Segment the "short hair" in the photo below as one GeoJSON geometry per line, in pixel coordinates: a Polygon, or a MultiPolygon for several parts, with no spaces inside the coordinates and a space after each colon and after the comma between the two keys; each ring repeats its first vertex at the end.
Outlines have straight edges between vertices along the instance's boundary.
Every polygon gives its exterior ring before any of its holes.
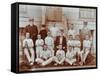
{"type": "Polygon", "coordinates": [[[44,25],[43,23],[42,27],[46,27],[45,23],[44,25]]]}
{"type": "Polygon", "coordinates": [[[29,22],[34,21],[34,19],[33,18],[29,18],[29,22]]]}
{"type": "Polygon", "coordinates": [[[64,33],[64,30],[62,29],[59,30],[64,33]]]}
{"type": "Polygon", "coordinates": [[[46,44],[44,44],[43,47],[48,45],[46,44]]]}
{"type": "Polygon", "coordinates": [[[84,21],[83,24],[86,25],[89,23],[86,21],[84,21]]]}

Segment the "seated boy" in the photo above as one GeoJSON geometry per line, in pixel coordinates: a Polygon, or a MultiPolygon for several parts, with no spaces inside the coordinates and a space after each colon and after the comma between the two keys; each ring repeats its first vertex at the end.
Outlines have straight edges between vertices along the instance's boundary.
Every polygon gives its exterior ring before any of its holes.
{"type": "Polygon", "coordinates": [[[83,40],[83,49],[80,53],[81,61],[80,65],[86,64],[85,63],[86,59],[88,55],[90,52],[90,51],[92,44],[91,40],[89,39],[89,35],[86,35],[85,38],[85,40],[83,40]]]}
{"type": "Polygon", "coordinates": [[[40,57],[38,58],[36,58],[36,62],[42,66],[45,66],[51,63],[53,59],[53,56],[51,50],[49,50],[46,44],[44,44],[43,49],[40,53],[40,57]]]}
{"type": "Polygon", "coordinates": [[[33,41],[30,37],[30,33],[26,33],[26,36],[24,40],[23,41],[24,54],[25,54],[27,59],[28,59],[29,64],[32,65],[34,64],[34,56],[35,58],[34,52],[33,45],[34,47],[33,41]]]}
{"type": "Polygon", "coordinates": [[[54,61],[57,63],[54,65],[59,65],[57,64],[63,65],[63,63],[65,60],[65,52],[66,51],[62,50],[62,45],[60,45],[59,44],[58,49],[56,53],[56,56],[54,56],[54,61]]]}
{"type": "Polygon", "coordinates": [[[74,64],[76,61],[76,56],[75,58],[76,55],[74,51],[72,46],[69,46],[67,51],[66,54],[65,62],[71,65],[75,65],[74,64]]]}

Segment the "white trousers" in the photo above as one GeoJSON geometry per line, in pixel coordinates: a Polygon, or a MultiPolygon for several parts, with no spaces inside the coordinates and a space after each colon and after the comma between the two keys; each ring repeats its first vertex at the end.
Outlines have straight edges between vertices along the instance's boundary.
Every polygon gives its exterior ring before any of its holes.
{"type": "Polygon", "coordinates": [[[29,48],[29,52],[27,48],[24,49],[24,53],[26,56],[27,60],[28,58],[29,63],[30,61],[34,62],[34,57],[35,57],[33,48],[29,48]],[[29,55],[31,54],[31,56],[29,55]],[[30,54],[29,53],[30,51],[30,54]]]}
{"type": "Polygon", "coordinates": [[[53,57],[54,55],[54,46],[52,45],[48,45],[48,49],[50,49],[52,54],[53,57]]]}
{"type": "Polygon", "coordinates": [[[76,53],[80,54],[80,48],[76,47],[74,47],[75,55],[76,53]]]}
{"type": "Polygon", "coordinates": [[[65,61],[66,62],[70,64],[71,66],[75,61],[76,63],[76,59],[74,58],[72,59],[66,58],[65,61]]]}
{"type": "Polygon", "coordinates": [[[89,53],[89,52],[88,48],[87,51],[85,53],[81,52],[80,55],[82,63],[83,62],[85,62],[87,57],[89,53]]]}
{"type": "Polygon", "coordinates": [[[57,63],[57,64],[61,64],[65,61],[65,57],[60,60],[58,60],[58,59],[55,55],[53,58],[53,61],[57,63]]]}
{"type": "Polygon", "coordinates": [[[43,66],[45,66],[49,64],[53,61],[53,57],[50,58],[46,60],[41,59],[43,58],[37,58],[35,61],[43,66]]]}
{"type": "Polygon", "coordinates": [[[43,49],[43,47],[41,46],[37,46],[36,49],[36,58],[40,58],[40,54],[43,49]]]}

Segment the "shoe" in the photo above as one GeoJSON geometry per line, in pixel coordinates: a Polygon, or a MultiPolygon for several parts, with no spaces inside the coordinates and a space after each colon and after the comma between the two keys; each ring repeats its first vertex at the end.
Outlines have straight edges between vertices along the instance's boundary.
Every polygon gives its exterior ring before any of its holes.
{"type": "Polygon", "coordinates": [[[75,66],[78,64],[74,63],[71,65],[75,66]]]}
{"type": "Polygon", "coordinates": [[[82,66],[84,64],[81,62],[78,64],[82,66]]]}
{"type": "Polygon", "coordinates": [[[61,65],[64,65],[64,63],[61,63],[61,65]]]}
{"type": "Polygon", "coordinates": [[[56,63],[53,65],[57,66],[59,64],[56,63]]]}
{"type": "Polygon", "coordinates": [[[30,60],[30,66],[34,65],[33,64],[32,60],[31,62],[30,60]]]}

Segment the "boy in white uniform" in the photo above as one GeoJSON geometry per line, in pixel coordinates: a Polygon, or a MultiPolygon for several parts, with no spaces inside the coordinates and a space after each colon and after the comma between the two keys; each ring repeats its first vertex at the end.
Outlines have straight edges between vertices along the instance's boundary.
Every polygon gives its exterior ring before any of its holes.
{"type": "Polygon", "coordinates": [[[67,32],[68,36],[71,35],[74,37],[76,33],[76,30],[75,32],[74,27],[72,23],[70,26],[69,24],[68,34],[67,32]]]}
{"type": "Polygon", "coordinates": [[[40,54],[40,58],[36,58],[36,62],[42,66],[45,66],[49,64],[53,61],[53,57],[51,52],[48,48],[46,44],[45,46],[44,44],[43,49],[40,54]]]}
{"type": "Polygon", "coordinates": [[[34,57],[36,56],[34,55],[34,49],[33,48],[34,47],[33,40],[30,38],[30,33],[26,33],[26,36],[25,39],[23,40],[23,48],[24,48],[24,53],[26,55],[26,58],[27,58],[30,65],[33,65],[34,64],[34,57]],[[30,52],[30,54],[29,53],[30,52]],[[31,55],[30,55],[31,54],[31,55]]]}
{"type": "Polygon", "coordinates": [[[71,64],[69,65],[74,65],[75,61],[76,63],[76,59],[75,55],[76,55],[74,51],[72,46],[69,46],[67,51],[66,54],[65,62],[71,64]]]}
{"type": "Polygon", "coordinates": [[[78,54],[79,55],[81,48],[80,50],[81,45],[80,38],[79,40],[79,35],[77,35],[75,36],[74,45],[74,52],[78,54]]]}
{"type": "Polygon", "coordinates": [[[49,48],[52,52],[53,57],[54,55],[54,49],[53,51],[54,47],[54,40],[51,36],[51,33],[49,32],[48,31],[47,36],[45,39],[45,44],[48,46],[48,50],[49,48]]]}
{"type": "Polygon", "coordinates": [[[40,53],[43,49],[44,42],[42,38],[41,40],[41,35],[37,35],[37,39],[38,38],[35,43],[36,47],[36,57],[39,58],[40,57],[40,53]]]}
{"type": "Polygon", "coordinates": [[[86,35],[85,38],[85,40],[83,40],[83,49],[80,53],[81,61],[81,65],[85,64],[86,59],[90,51],[92,43],[90,39],[89,40],[89,35],[86,35]]]}
{"type": "Polygon", "coordinates": [[[74,41],[73,45],[74,43],[74,49],[73,49],[76,55],[76,60],[78,61],[76,61],[78,65],[80,61],[80,54],[81,48],[81,44],[80,40],[79,35],[76,35],[74,41]]]}
{"type": "Polygon", "coordinates": [[[54,23],[54,25],[49,29],[53,38],[55,39],[59,34],[60,29],[58,29],[60,28],[56,26],[56,23],[54,23]]]}
{"type": "Polygon", "coordinates": [[[59,65],[57,64],[63,65],[63,63],[65,60],[65,52],[66,51],[62,50],[62,45],[59,45],[58,48],[59,48],[56,53],[56,57],[55,55],[54,60],[56,63],[55,65],[59,65]]]}
{"type": "Polygon", "coordinates": [[[74,42],[73,37],[74,36],[70,35],[68,37],[67,43],[67,47],[70,46],[74,46],[74,42]]]}

